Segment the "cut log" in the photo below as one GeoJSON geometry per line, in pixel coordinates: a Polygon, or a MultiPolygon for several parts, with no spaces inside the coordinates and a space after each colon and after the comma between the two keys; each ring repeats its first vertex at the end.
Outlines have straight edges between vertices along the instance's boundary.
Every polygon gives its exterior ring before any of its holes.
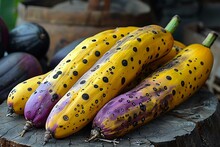
{"type": "MultiPolygon", "coordinates": [[[[150,146],[165,147],[176,146],[180,147],[197,146],[220,146],[220,142],[218,140],[220,137],[220,106],[217,97],[207,90],[206,88],[201,89],[187,101],[168,113],[152,121],[146,125],[126,135],[122,138],[118,139],[119,143],[117,146],[121,147],[128,146],[150,146]]],[[[6,103],[3,103],[0,107],[0,146],[14,146],[18,147],[31,146],[42,146],[44,134],[45,129],[34,129],[26,133],[24,137],[20,137],[19,134],[22,130],[25,123],[25,120],[23,116],[6,117],[7,109],[6,103]]],[[[58,140],[54,139],[50,140],[44,147],[55,146],[76,146],[80,147],[107,146],[112,146],[112,144],[110,143],[100,141],[88,142],[90,143],[84,141],[89,137],[91,126],[90,124],[79,132],[67,138],[58,140]]]]}

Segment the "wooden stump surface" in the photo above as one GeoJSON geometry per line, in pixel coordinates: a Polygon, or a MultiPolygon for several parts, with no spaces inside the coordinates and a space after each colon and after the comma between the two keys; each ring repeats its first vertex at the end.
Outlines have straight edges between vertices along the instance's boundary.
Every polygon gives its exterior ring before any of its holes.
{"type": "MultiPolygon", "coordinates": [[[[128,134],[122,138],[117,140],[119,141],[118,147],[131,146],[139,146],[137,147],[146,146],[157,146],[161,147],[180,146],[186,147],[193,146],[220,146],[220,108],[218,100],[212,93],[205,89],[201,89],[187,101],[175,109],[164,115],[152,121],[146,125],[128,134]]],[[[23,116],[6,117],[7,109],[6,103],[3,103],[0,107],[0,147],[11,146],[33,146],[35,147],[42,146],[44,134],[44,129],[33,129],[26,133],[24,137],[20,137],[19,134],[22,130],[25,123],[25,120],[23,116]]],[[[106,147],[115,146],[111,143],[108,143],[100,141],[95,141],[88,143],[84,141],[89,137],[91,125],[88,126],[76,134],[64,139],[51,139],[44,147],[52,147],[59,146],[64,147],[68,146],[87,147],[106,147]]]]}

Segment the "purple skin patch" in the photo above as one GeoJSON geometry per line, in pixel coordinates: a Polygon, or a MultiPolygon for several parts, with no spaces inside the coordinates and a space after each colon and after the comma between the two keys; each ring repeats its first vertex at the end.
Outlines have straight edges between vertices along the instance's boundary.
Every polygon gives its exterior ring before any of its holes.
{"type": "Polygon", "coordinates": [[[144,83],[141,83],[139,86],[132,90],[126,93],[120,95],[116,97],[107,103],[97,114],[93,121],[93,128],[99,128],[101,133],[108,139],[114,139],[132,130],[145,124],[146,124],[147,120],[154,118],[161,114],[169,109],[169,102],[173,100],[173,96],[169,94],[171,89],[167,89],[167,91],[163,90],[158,91],[161,95],[165,95],[162,97],[158,98],[158,93],[152,90],[151,91],[153,83],[151,83],[151,86],[144,86],[144,83]],[[148,102],[154,100],[152,99],[156,99],[156,101],[150,104],[148,102]],[[147,90],[149,95],[146,96],[146,92],[147,90]]]}
{"type": "Polygon", "coordinates": [[[7,104],[9,108],[10,107],[13,108],[13,102],[12,104],[11,102],[7,104]]]}
{"type": "Polygon", "coordinates": [[[50,112],[53,107],[58,101],[60,98],[60,96],[58,95],[51,95],[51,94],[48,89],[49,85],[48,83],[43,83],[45,84],[41,84],[37,89],[37,91],[32,94],[26,103],[24,113],[26,120],[31,121],[35,127],[43,127],[50,112]],[[41,90],[42,89],[44,90],[41,90]]]}
{"type": "MultiPolygon", "coordinates": [[[[122,117],[130,110],[135,109],[136,106],[140,104],[144,102],[142,101],[149,101],[149,99],[148,97],[144,97],[140,99],[137,99],[133,97],[130,96],[133,94],[127,95],[129,94],[122,94],[112,100],[103,107],[98,113],[93,121],[93,126],[95,127],[99,127],[102,131],[106,139],[107,138],[113,138],[117,137],[115,135],[117,134],[112,134],[112,132],[120,132],[120,130],[122,130],[126,128],[133,122],[139,119],[143,116],[139,115],[136,118],[129,121],[125,118],[125,119],[122,117]],[[114,128],[118,130],[113,130],[102,123],[106,121],[104,120],[109,120],[109,122],[115,122],[120,124],[111,124],[114,126],[114,125],[118,127],[114,127],[114,128]],[[118,120],[116,119],[122,118],[124,119],[118,120]]],[[[137,94],[137,92],[135,97],[140,97],[140,94],[137,94]]],[[[143,107],[142,111],[146,111],[146,109],[147,108],[143,107]]]]}
{"type": "MultiPolygon", "coordinates": [[[[46,122],[50,122],[50,121],[53,115],[54,116],[56,114],[57,114],[65,108],[68,103],[70,103],[71,98],[71,94],[69,93],[66,94],[62,97],[66,97],[62,99],[54,106],[54,107],[49,114],[48,118],[47,118],[46,122]]],[[[52,129],[50,128],[47,129],[51,131],[51,132],[55,131],[55,129],[57,126],[58,125],[54,126],[52,129]]]]}
{"type": "Polygon", "coordinates": [[[52,133],[53,131],[53,134],[58,126],[57,123],[56,126],[55,124],[51,130],[52,133]]]}

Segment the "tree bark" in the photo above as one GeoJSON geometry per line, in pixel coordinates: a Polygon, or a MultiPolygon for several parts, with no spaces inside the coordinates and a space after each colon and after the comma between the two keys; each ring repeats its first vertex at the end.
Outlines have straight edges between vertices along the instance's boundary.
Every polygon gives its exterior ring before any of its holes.
{"type": "MultiPolygon", "coordinates": [[[[179,147],[198,146],[202,147],[213,146],[220,146],[220,141],[219,143],[220,135],[220,108],[218,98],[206,89],[201,89],[187,101],[179,106],[175,109],[160,117],[152,121],[146,125],[126,135],[122,138],[118,139],[119,143],[116,145],[120,147],[129,146],[147,146],[168,147],[172,146],[179,147]]],[[[45,129],[33,129],[25,134],[24,137],[20,137],[19,134],[22,130],[25,123],[25,120],[23,116],[6,117],[7,109],[6,103],[3,103],[0,107],[0,146],[10,146],[14,145],[15,147],[36,146],[42,146],[44,134],[45,129]]],[[[100,141],[96,141],[88,143],[84,141],[89,137],[91,126],[91,124],[76,134],[64,139],[52,139],[44,146],[75,146],[84,147],[103,146],[105,147],[110,146],[113,144],[100,141]]]]}

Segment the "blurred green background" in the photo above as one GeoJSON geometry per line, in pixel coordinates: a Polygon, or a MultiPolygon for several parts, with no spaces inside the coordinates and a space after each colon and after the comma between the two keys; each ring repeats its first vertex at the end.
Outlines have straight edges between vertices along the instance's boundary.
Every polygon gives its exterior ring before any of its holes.
{"type": "Polygon", "coordinates": [[[17,15],[17,7],[19,0],[0,0],[0,15],[3,19],[8,27],[9,30],[13,29],[15,27],[17,15]]]}

